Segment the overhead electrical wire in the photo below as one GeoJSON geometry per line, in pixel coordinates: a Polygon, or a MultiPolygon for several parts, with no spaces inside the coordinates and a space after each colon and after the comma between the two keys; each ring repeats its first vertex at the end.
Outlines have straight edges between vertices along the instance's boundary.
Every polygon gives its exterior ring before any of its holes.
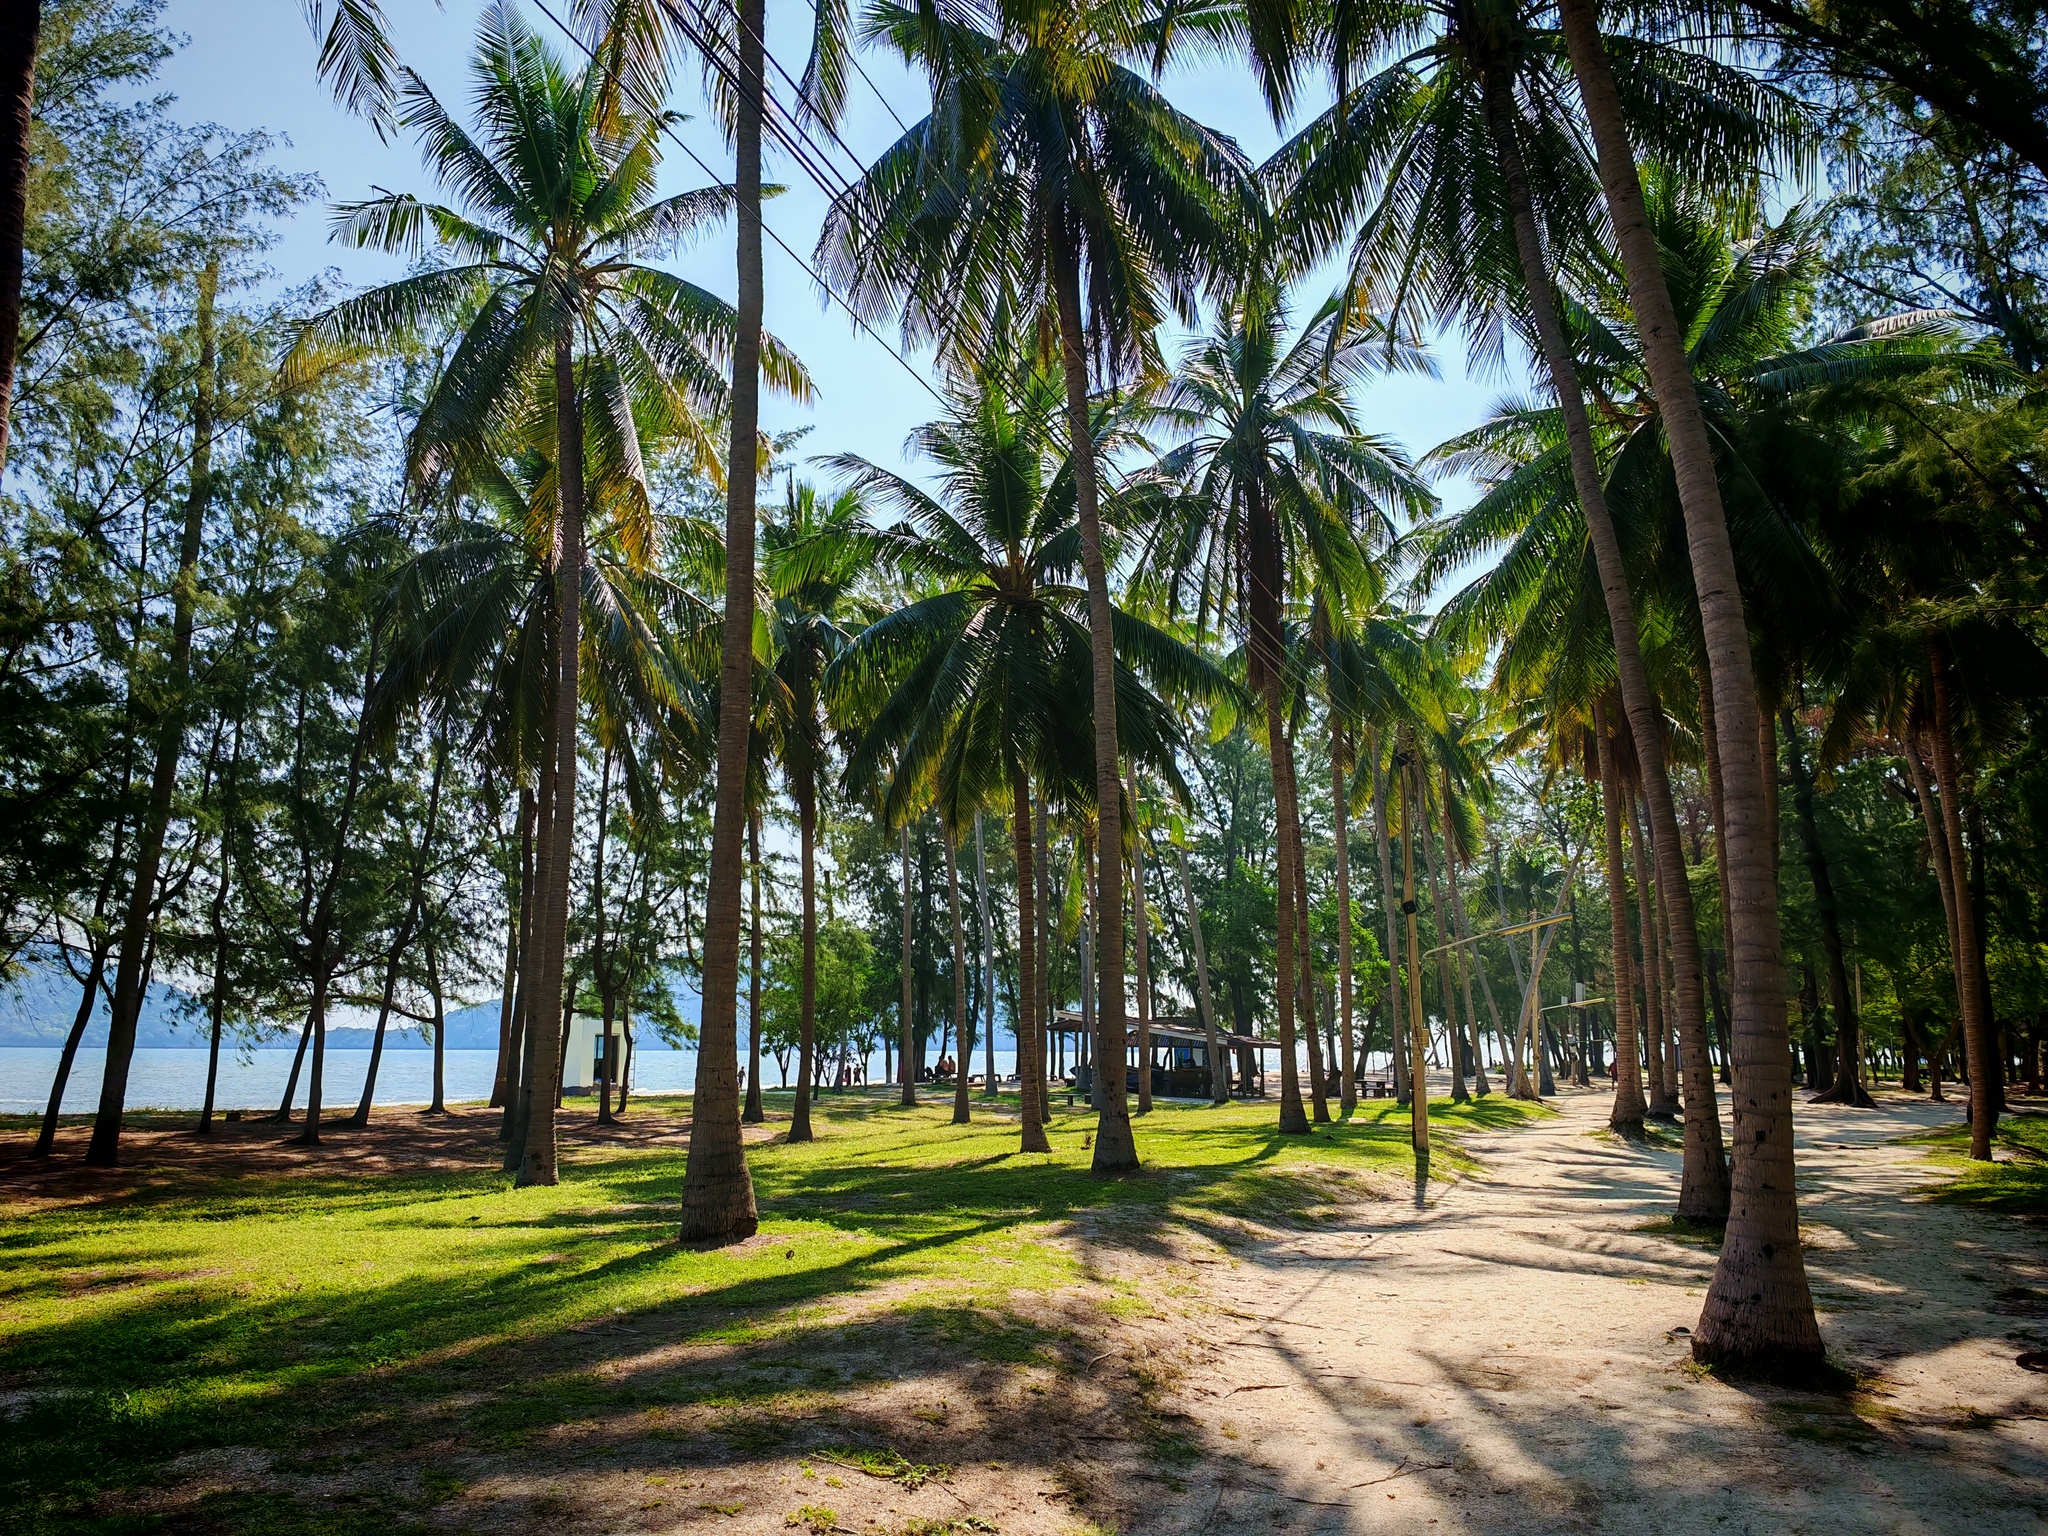
{"type": "MultiPolygon", "coordinates": [[[[914,381],[944,407],[952,402],[832,287],[805,258],[799,255],[763,218],[761,230],[816,283],[830,301],[838,303],[859,330],[880,345],[914,381]]],[[[534,6],[595,64],[607,69],[615,83],[630,92],[633,86],[603,64],[592,47],[552,9],[546,0],[533,0],[534,6]]],[[[736,72],[705,40],[692,35],[693,29],[684,27],[685,36],[698,47],[707,62],[727,83],[738,87],[736,72]]],[[[709,179],[722,186],[724,179],[664,120],[660,128],[709,179]]],[[[797,158],[818,188],[829,196],[837,195],[798,153],[797,158]]],[[[640,101],[642,109],[658,113],[659,108],[640,101]]],[[[772,99],[764,78],[762,92],[764,99],[772,99]]],[[[775,121],[763,110],[764,127],[775,121]]],[[[777,130],[778,141],[785,142],[777,130]]]]}

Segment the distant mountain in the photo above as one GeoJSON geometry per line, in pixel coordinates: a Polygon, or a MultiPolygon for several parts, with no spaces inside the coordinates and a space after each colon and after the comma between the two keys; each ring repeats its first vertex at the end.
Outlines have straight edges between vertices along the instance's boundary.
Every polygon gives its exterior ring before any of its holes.
{"type": "MultiPolygon", "coordinates": [[[[61,1047],[76,1015],[81,988],[61,966],[53,963],[32,964],[11,981],[0,986],[0,1047],[61,1047]]],[[[204,1048],[208,1044],[205,999],[161,983],[152,983],[146,992],[137,1027],[137,1046],[152,1048],[204,1048]]],[[[446,1019],[448,1049],[496,1049],[498,1043],[499,1001],[493,1000],[451,1012],[446,1019]]],[[[369,1049],[374,1038],[374,1015],[370,1025],[329,1028],[328,1045],[332,1050],[369,1049]]],[[[386,1050],[432,1049],[420,1026],[394,1020],[386,1035],[386,1050]]],[[[111,1013],[103,993],[81,1044],[88,1048],[106,1047],[111,1013]]],[[[296,1022],[286,1040],[296,1039],[296,1022]]]]}
{"type": "MultiPolygon", "coordinates": [[[[60,964],[32,964],[9,983],[0,986],[0,1047],[61,1047],[74,1020],[80,1000],[80,986],[60,964]]],[[[204,1045],[206,1022],[203,1000],[161,983],[152,983],[146,992],[138,1020],[137,1043],[150,1048],[204,1045]]],[[[103,1048],[107,1042],[110,1012],[103,992],[82,1043],[89,1048],[103,1048]]]]}
{"type": "MultiPolygon", "coordinates": [[[[497,1050],[499,1034],[500,1001],[492,1000],[449,1013],[445,1020],[448,1050],[497,1050]]],[[[375,1035],[374,1022],[366,1026],[330,1027],[327,1038],[329,1049],[370,1049],[375,1035]]],[[[400,1029],[395,1021],[386,1031],[385,1049],[432,1049],[432,1043],[421,1027],[407,1020],[400,1029]]]]}

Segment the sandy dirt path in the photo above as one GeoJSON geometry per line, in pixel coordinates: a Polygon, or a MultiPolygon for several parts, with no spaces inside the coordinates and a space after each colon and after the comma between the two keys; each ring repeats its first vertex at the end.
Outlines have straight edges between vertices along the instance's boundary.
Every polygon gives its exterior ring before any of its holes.
{"type": "Polygon", "coordinates": [[[1957,1108],[1892,1097],[1876,1112],[1801,1105],[1798,1160],[1808,1265],[1830,1351],[1864,1383],[1844,1398],[1731,1385],[1692,1373],[1682,1329],[1694,1324],[1713,1252],[1645,1229],[1669,1212],[1678,1176],[1677,1152],[1625,1145],[1602,1133],[1609,1097],[1600,1090],[1562,1094],[1554,1121],[1465,1142],[1487,1165],[1482,1175],[1358,1209],[1355,1219],[1241,1248],[1228,1266],[1203,1268],[1224,1325],[1191,1362],[1172,1398],[1217,1452],[1185,1472],[1186,1485],[1150,1507],[1126,1503],[1126,1531],[1835,1533],[2039,1533],[2048,1527],[2048,1378],[2019,1370],[2014,1356],[2048,1342],[2048,1228],[1914,1198],[1930,1179],[1926,1159],[1892,1139],[1955,1118],[1957,1108]]]}

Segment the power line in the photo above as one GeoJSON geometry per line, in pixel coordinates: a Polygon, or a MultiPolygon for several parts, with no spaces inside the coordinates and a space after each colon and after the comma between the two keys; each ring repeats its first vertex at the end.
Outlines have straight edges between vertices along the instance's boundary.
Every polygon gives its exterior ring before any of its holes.
{"type": "MultiPolygon", "coordinates": [[[[774,94],[764,76],[762,86],[763,126],[792,157],[819,188],[835,201],[848,194],[850,186],[826,154],[795,122],[791,113],[774,94]],[[827,173],[837,184],[828,183],[827,173]],[[817,161],[825,163],[821,173],[817,161]]],[[[693,26],[680,15],[679,0],[666,0],[664,7],[672,21],[726,83],[744,94],[736,65],[723,56],[723,40],[718,38],[712,20],[694,0],[689,0],[700,26],[693,26]]],[[[787,80],[787,73],[762,44],[764,55],[787,80]]]]}
{"type": "MultiPolygon", "coordinates": [[[[952,403],[885,338],[878,333],[842,296],[838,295],[809,262],[797,254],[763,217],[761,230],[816,283],[828,299],[839,304],[859,330],[875,341],[942,407],[952,403]]],[[[595,51],[556,14],[546,0],[533,0],[536,7],[595,64],[609,72],[614,82],[629,91],[633,88],[599,60],[595,51]]],[[[650,110],[643,100],[641,108],[654,111],[662,130],[715,185],[725,185],[723,180],[670,125],[659,118],[658,107],[650,110]]],[[[730,78],[730,71],[706,54],[706,58],[722,74],[730,78]]]]}
{"type": "MultiPolygon", "coordinates": [[[[800,107],[802,103],[802,86],[789,73],[786,68],[767,46],[765,40],[744,16],[736,12],[740,24],[751,37],[761,45],[763,55],[793,92],[800,107]]],[[[832,124],[821,118],[817,120],[856,168],[856,174],[860,174],[861,158],[844,140],[832,124]]],[[[800,119],[777,101],[777,106],[810,146],[822,155],[823,151],[801,126],[800,119]]],[[[679,3],[689,3],[708,28],[711,22],[699,0],[679,0],[679,3]]],[[[836,167],[830,166],[828,158],[828,168],[838,174],[836,167]]],[[[851,191],[850,185],[844,190],[851,191]]]]}

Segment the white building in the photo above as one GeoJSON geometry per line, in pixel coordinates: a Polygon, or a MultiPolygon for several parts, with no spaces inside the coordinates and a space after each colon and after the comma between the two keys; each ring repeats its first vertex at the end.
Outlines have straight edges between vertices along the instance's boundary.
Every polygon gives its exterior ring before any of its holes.
{"type": "MultiPolygon", "coordinates": [[[[601,1018],[578,1013],[572,1016],[567,1047],[562,1065],[562,1090],[568,1094],[594,1093],[599,1077],[603,1046],[601,1018]]],[[[613,1042],[623,1050],[623,1038],[615,1025],[613,1042]]]]}

